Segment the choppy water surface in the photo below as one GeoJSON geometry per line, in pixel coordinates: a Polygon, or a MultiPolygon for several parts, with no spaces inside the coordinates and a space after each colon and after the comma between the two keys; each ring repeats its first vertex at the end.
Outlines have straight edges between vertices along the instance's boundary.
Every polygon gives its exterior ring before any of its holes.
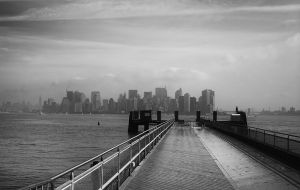
{"type": "MultiPolygon", "coordinates": [[[[13,189],[44,180],[58,173],[90,158],[116,145],[129,138],[127,131],[128,119],[128,115],[49,115],[21,114],[0,114],[0,189],[13,189]],[[100,120],[101,126],[96,125],[100,120]]],[[[255,117],[248,117],[248,123],[250,126],[292,134],[300,136],[300,116],[266,116],[260,115],[255,117]]],[[[184,119],[194,120],[196,116],[190,116],[187,118],[180,116],[184,119]]]]}
{"type": "Polygon", "coordinates": [[[90,158],[119,143],[129,138],[127,131],[128,119],[128,115],[42,115],[42,116],[31,114],[0,114],[0,189],[13,189],[44,180],[64,170],[90,158]],[[101,124],[100,128],[97,124],[99,120],[101,124]]]}
{"type": "Polygon", "coordinates": [[[285,133],[291,134],[295,135],[300,136],[300,116],[279,115],[278,115],[259,115],[255,117],[248,117],[248,126],[264,129],[280,132],[285,133]]]}

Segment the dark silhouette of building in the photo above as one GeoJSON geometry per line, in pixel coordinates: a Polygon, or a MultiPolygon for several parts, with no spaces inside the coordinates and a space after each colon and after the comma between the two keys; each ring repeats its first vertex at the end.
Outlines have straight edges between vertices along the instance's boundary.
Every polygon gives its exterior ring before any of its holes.
{"type": "Polygon", "coordinates": [[[179,96],[179,102],[178,100],[179,106],[179,112],[184,113],[184,96],[179,96]]]}
{"type": "Polygon", "coordinates": [[[197,104],[196,97],[190,97],[190,113],[194,113],[193,114],[197,111],[197,104]]]}

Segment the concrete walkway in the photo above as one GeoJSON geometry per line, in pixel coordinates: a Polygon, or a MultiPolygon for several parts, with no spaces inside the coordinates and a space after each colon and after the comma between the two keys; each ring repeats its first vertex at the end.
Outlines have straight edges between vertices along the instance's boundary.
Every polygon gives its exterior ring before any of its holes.
{"type": "Polygon", "coordinates": [[[136,172],[133,177],[129,178],[124,188],[126,190],[137,190],[141,189],[146,190],[163,190],[174,190],[178,189],[193,190],[199,189],[218,190],[234,189],[230,182],[224,175],[213,158],[202,144],[199,138],[191,127],[185,126],[186,127],[175,126],[170,129],[168,134],[149,157],[136,172]]]}
{"type": "Polygon", "coordinates": [[[300,177],[299,172],[273,159],[261,152],[247,145],[214,130],[200,127],[199,129],[195,128],[195,131],[208,151],[216,158],[219,164],[230,177],[232,182],[237,189],[244,190],[256,190],[260,189],[267,190],[277,190],[286,189],[295,190],[300,188],[300,177]]]}

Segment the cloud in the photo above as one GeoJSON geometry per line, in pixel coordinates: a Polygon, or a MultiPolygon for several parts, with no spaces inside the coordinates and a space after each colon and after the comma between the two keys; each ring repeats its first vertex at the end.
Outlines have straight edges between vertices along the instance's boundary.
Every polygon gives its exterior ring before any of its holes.
{"type": "Polygon", "coordinates": [[[286,42],[287,45],[292,47],[296,47],[300,46],[300,33],[295,33],[297,34],[294,34],[287,39],[286,42]]]}
{"type": "Polygon", "coordinates": [[[105,0],[97,1],[91,0],[93,1],[78,1],[58,4],[50,6],[38,7],[28,9],[19,15],[13,16],[6,16],[0,17],[0,21],[29,20],[48,20],[71,19],[80,19],[103,18],[113,18],[136,17],[163,16],[188,15],[210,15],[237,12],[254,12],[275,13],[296,12],[300,11],[300,4],[276,5],[269,6],[271,5],[260,6],[254,5],[250,6],[246,3],[232,6],[220,3],[212,4],[205,1],[183,1],[175,0],[171,1],[167,0],[157,0],[147,1],[149,0],[139,1],[127,0],[117,1],[105,0]]]}

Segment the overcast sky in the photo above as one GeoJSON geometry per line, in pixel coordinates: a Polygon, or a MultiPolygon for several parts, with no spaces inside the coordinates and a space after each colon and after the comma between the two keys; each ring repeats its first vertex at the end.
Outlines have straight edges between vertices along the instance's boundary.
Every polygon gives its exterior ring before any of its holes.
{"type": "Polygon", "coordinates": [[[174,91],[181,87],[184,92],[189,92],[193,96],[199,97],[202,90],[207,88],[216,91],[216,107],[231,110],[237,105],[243,108],[251,107],[260,110],[264,108],[277,109],[282,106],[300,108],[300,0],[294,0],[22,0],[0,0],[0,101],[10,100],[14,101],[27,100],[37,102],[40,95],[44,98],[53,97],[60,101],[65,94],[65,89],[84,91],[89,97],[92,90],[99,90],[103,98],[112,97],[116,99],[119,93],[126,92],[130,89],[138,89],[141,95],[146,91],[154,91],[155,87],[167,86],[169,96],[174,97],[174,91]]]}

